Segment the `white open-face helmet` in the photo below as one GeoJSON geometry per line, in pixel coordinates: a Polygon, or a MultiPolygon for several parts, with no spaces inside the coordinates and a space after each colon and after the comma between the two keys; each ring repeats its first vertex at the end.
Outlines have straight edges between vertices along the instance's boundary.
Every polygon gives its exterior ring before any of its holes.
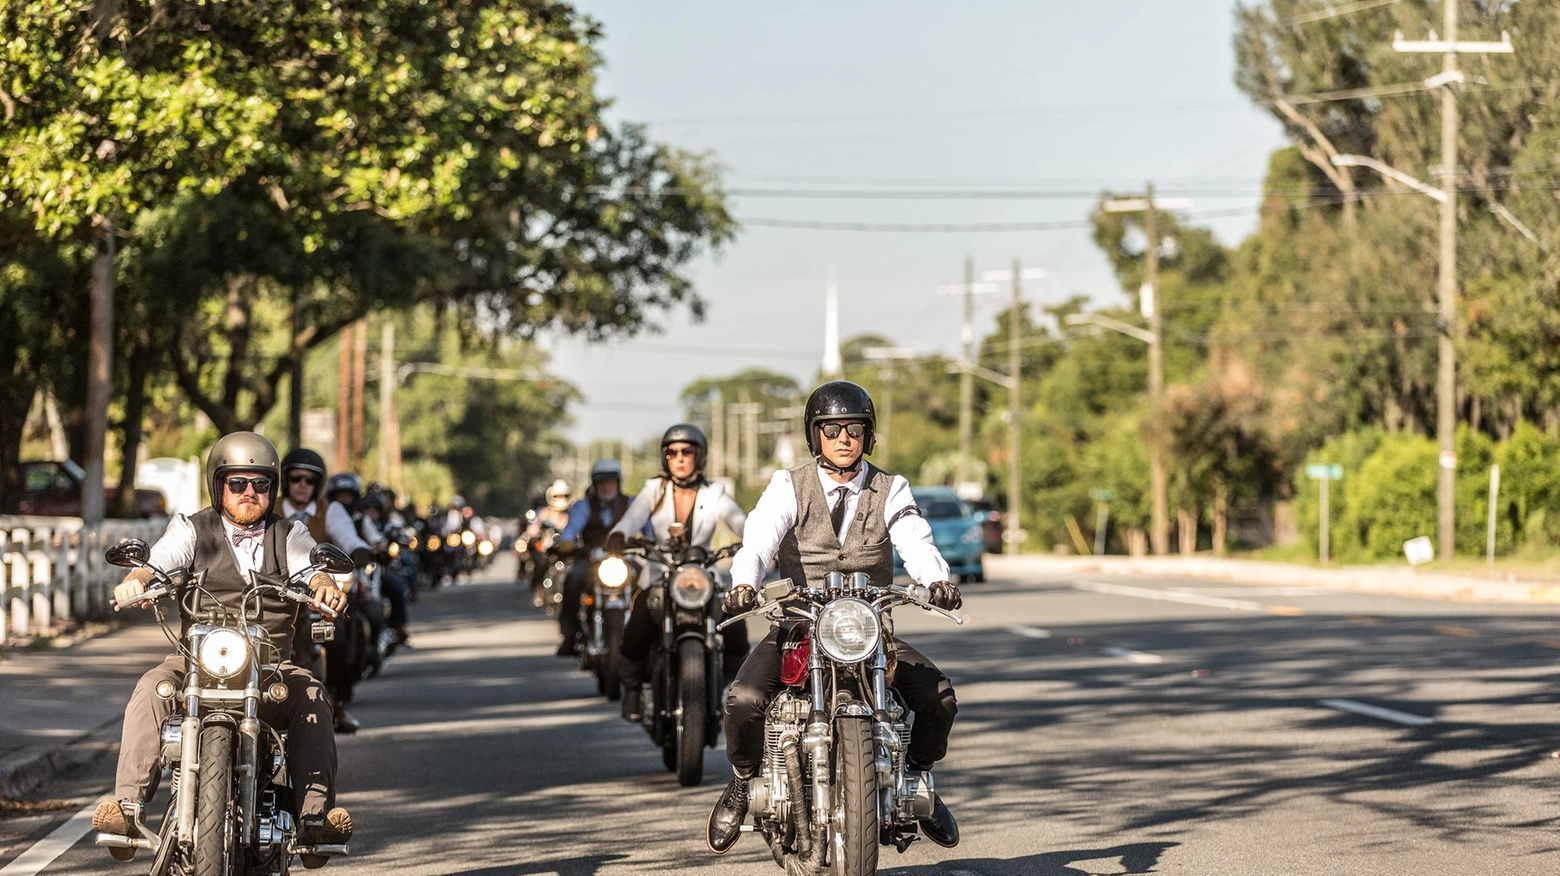
{"type": "Polygon", "coordinates": [[[562,479],[556,479],[546,488],[545,497],[547,505],[554,509],[563,510],[569,506],[571,492],[568,483],[562,479]]]}

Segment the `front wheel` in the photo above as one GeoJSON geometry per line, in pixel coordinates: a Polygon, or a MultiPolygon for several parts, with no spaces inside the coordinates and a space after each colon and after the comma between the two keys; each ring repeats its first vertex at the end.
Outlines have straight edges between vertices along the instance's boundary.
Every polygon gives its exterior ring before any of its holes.
{"type": "Polygon", "coordinates": [[[599,688],[606,696],[609,701],[618,701],[621,696],[621,680],[620,651],[625,621],[623,609],[603,609],[602,623],[604,652],[602,656],[599,671],[599,688]]]}
{"type": "Polygon", "coordinates": [[[201,766],[197,780],[196,821],[192,849],[191,876],[228,876],[237,870],[234,859],[235,844],[231,810],[232,796],[232,776],[235,736],[234,728],[221,724],[212,724],[201,728],[199,757],[201,766]]]}
{"type": "Polygon", "coordinates": [[[706,737],[708,693],[706,689],[706,650],[702,641],[689,638],[679,643],[679,700],[675,725],[675,734],[678,746],[677,773],[679,784],[683,786],[696,786],[702,782],[703,759],[706,737]]]}
{"type": "Polygon", "coordinates": [[[841,718],[835,724],[834,756],[835,766],[835,816],[832,863],[834,876],[871,876],[877,872],[879,841],[878,792],[874,746],[868,720],[860,718],[841,718]]]}

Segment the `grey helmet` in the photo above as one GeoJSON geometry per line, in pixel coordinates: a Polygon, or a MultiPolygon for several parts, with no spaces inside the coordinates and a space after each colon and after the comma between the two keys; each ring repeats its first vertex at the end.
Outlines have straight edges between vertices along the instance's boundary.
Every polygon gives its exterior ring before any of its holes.
{"type": "Polygon", "coordinates": [[[865,422],[865,433],[863,437],[863,455],[871,455],[875,442],[875,408],[868,392],[861,386],[849,381],[838,380],[822,384],[811,393],[805,406],[805,426],[808,448],[813,457],[821,456],[822,451],[816,426],[830,421],[859,420],[865,422]]]}
{"type": "Polygon", "coordinates": [[[590,474],[592,485],[604,480],[617,480],[621,484],[623,476],[622,467],[615,459],[603,458],[597,460],[592,466],[590,474]]]}
{"type": "Polygon", "coordinates": [[[222,482],[228,473],[236,471],[252,471],[261,472],[269,476],[273,482],[271,496],[275,495],[275,485],[280,479],[279,456],[274,445],[265,437],[250,431],[240,431],[225,435],[212,447],[207,460],[208,484],[213,507],[222,508],[222,482]]]}
{"type": "Polygon", "coordinates": [[[352,494],[352,501],[348,505],[355,505],[363,494],[363,482],[361,477],[355,474],[343,472],[332,476],[327,483],[324,494],[328,500],[333,500],[336,494],[340,492],[348,492],[352,494]]]}

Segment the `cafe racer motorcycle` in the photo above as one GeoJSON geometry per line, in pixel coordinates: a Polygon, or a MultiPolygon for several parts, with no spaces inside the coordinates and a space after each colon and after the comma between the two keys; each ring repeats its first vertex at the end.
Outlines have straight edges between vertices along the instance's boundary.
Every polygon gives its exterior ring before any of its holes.
{"type": "Polygon", "coordinates": [[[936,796],[929,775],[906,768],[910,715],[888,684],[893,658],[890,608],[913,605],[963,623],[962,617],[931,605],[929,589],[917,584],[871,587],[866,574],[830,572],[821,581],[795,583],[786,578],[765,586],[763,605],[722,622],[723,627],[759,613],[782,614],[782,688],[770,703],[765,720],[765,745],[759,775],[751,781],[750,829],[765,837],[775,858],[788,874],[828,873],[832,876],[870,876],[877,872],[879,846],[891,846],[902,852],[919,836],[918,820],[931,816],[936,796]]]}
{"type": "MultiPolygon", "coordinates": [[[[144,541],[131,539],[108,548],[104,555],[111,565],[147,569],[154,577],[149,588],[124,605],[152,602],[160,621],[188,663],[183,691],[168,683],[156,693],[179,704],[160,730],[163,764],[172,774],[170,802],[158,832],[153,833],[139,818],[140,838],[98,833],[95,841],[100,846],[145,848],[152,852],[152,876],[287,876],[293,855],[337,856],[347,853],[346,845],[298,845],[296,797],[289,783],[283,729],[269,726],[259,718],[260,702],[284,700],[289,692],[277,672],[274,646],[259,619],[262,597],[278,597],[309,607],[330,619],[335,613],[309,594],[305,582],[320,571],[341,575],[352,570],[352,561],[336,546],[318,545],[310,552],[311,565],[284,580],[254,572],[238,611],[224,606],[203,587],[203,572],[181,583],[147,562],[151,552],[144,541]],[[181,641],[172,633],[159,605],[164,598],[177,599],[193,622],[181,641]]],[[[315,637],[327,637],[334,627],[328,621],[312,625],[315,637]]]]}

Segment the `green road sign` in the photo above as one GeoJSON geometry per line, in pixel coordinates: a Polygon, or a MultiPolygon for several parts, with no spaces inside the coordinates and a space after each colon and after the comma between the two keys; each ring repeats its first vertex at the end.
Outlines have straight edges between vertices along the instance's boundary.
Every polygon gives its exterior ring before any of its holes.
{"type": "Polygon", "coordinates": [[[1113,491],[1106,489],[1096,489],[1089,490],[1090,499],[1099,502],[1108,502],[1113,501],[1116,497],[1113,491]]]}
{"type": "Polygon", "coordinates": [[[1342,466],[1337,464],[1306,464],[1305,473],[1308,478],[1313,479],[1342,480],[1342,466]]]}

